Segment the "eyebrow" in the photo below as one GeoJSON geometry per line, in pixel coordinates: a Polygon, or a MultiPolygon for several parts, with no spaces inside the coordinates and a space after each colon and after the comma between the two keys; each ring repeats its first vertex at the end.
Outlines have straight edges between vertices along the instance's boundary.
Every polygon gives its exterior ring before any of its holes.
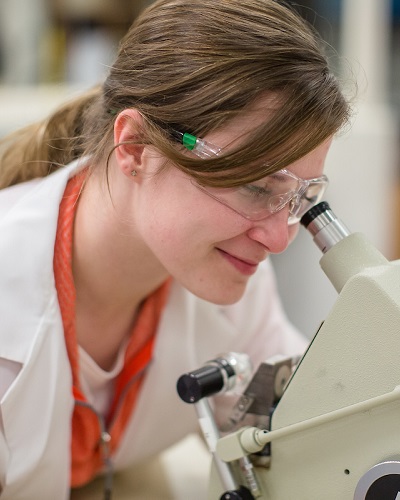
{"type": "Polygon", "coordinates": [[[279,181],[284,179],[288,176],[284,176],[286,175],[280,173],[280,171],[279,171],[272,173],[261,178],[260,181],[270,179],[279,181]]]}
{"type": "Polygon", "coordinates": [[[287,176],[283,174],[278,171],[273,173],[268,176],[269,177],[275,178],[279,180],[286,178],[287,178],[287,176]]]}

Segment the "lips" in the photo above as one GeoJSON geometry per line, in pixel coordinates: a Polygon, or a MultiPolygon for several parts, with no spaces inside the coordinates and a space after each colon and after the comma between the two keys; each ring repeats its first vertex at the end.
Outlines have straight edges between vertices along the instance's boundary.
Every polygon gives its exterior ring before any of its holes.
{"type": "Polygon", "coordinates": [[[217,248],[221,256],[240,272],[241,274],[249,276],[255,273],[258,267],[259,262],[250,261],[233,255],[219,248],[217,248]]]}

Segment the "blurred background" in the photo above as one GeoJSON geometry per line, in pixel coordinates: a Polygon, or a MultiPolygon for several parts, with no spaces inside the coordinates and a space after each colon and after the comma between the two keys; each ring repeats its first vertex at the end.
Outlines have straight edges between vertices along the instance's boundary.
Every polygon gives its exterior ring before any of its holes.
{"type": "MultiPolygon", "coordinates": [[[[351,128],[335,140],[326,168],[331,184],[326,197],[333,209],[351,230],[364,232],[389,259],[400,258],[400,139],[399,128],[400,104],[400,0],[300,0],[293,5],[314,25],[331,47],[329,51],[333,69],[342,80],[350,95],[354,95],[357,85],[357,97],[354,107],[355,113],[351,128]]],[[[0,137],[18,127],[44,117],[62,101],[102,80],[112,62],[120,39],[136,15],[153,0],[0,0],[0,137]]],[[[284,254],[273,257],[283,301],[290,319],[310,337],[325,317],[336,297],[336,292],[318,267],[320,254],[307,233],[302,229],[298,238],[284,254]]]]}

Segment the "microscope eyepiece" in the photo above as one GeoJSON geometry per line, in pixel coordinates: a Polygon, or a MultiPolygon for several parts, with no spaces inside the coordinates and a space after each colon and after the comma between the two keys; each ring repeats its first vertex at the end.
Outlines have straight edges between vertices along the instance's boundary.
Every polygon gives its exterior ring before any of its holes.
{"type": "Polygon", "coordinates": [[[310,223],[316,218],[322,214],[329,210],[330,211],[331,210],[329,205],[327,201],[323,201],[314,206],[303,215],[300,221],[301,225],[302,224],[306,229],[310,223]]]}
{"type": "Polygon", "coordinates": [[[301,219],[301,224],[310,232],[313,237],[315,242],[322,252],[325,253],[337,243],[343,239],[350,235],[350,231],[332,211],[329,205],[326,201],[322,201],[306,212],[301,219]]]}

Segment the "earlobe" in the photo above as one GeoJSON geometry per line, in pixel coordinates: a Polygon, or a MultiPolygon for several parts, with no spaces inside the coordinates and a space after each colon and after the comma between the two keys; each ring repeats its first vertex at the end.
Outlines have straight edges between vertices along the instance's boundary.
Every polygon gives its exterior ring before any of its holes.
{"type": "Polygon", "coordinates": [[[119,114],[116,119],[114,125],[114,134],[115,154],[118,164],[125,175],[132,177],[136,176],[142,165],[142,158],[144,147],[140,142],[140,132],[143,120],[139,112],[134,109],[126,109],[119,114]]]}

